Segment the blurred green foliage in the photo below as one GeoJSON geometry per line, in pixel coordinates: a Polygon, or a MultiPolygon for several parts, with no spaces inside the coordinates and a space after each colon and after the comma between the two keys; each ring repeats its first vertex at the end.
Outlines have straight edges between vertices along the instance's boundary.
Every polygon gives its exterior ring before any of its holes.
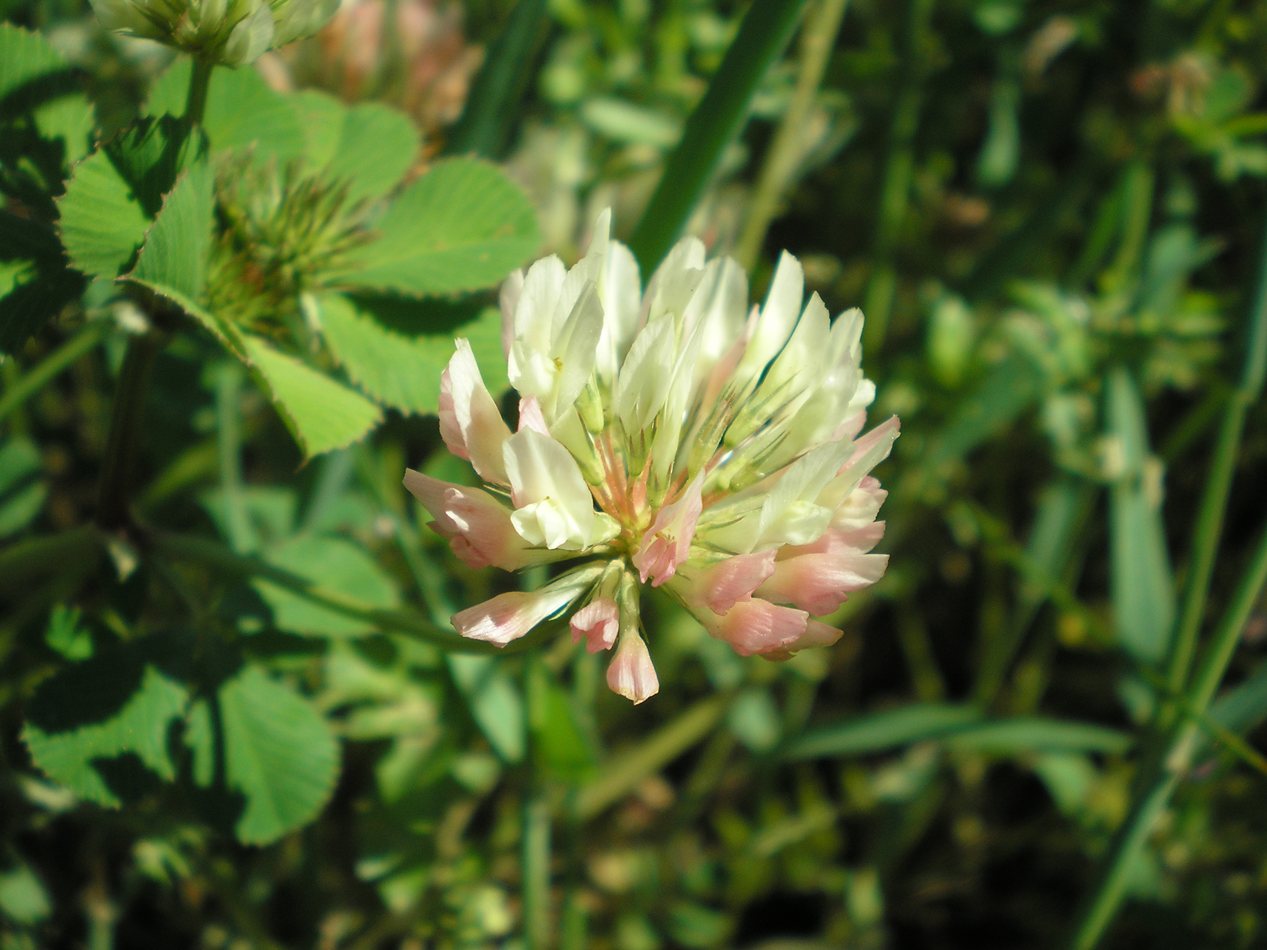
{"type": "MultiPolygon", "coordinates": [[[[0,504],[0,937],[6,946],[566,946],[1048,946],[1065,941],[1079,902],[1121,888],[1112,945],[1256,947],[1267,941],[1267,864],[1263,824],[1266,612],[1254,580],[1267,460],[1267,416],[1254,385],[1267,202],[1266,7],[1168,0],[1133,5],[960,0],[850,3],[818,81],[800,82],[812,54],[801,37],[759,82],[742,136],[716,142],[718,169],[688,228],[725,253],[756,228],[759,287],[780,249],[794,252],[833,312],[866,304],[868,375],[879,383],[879,414],[901,414],[904,435],[886,468],[889,576],[841,611],[842,643],[779,665],[740,659],[664,600],[646,618],[663,692],[635,710],[605,691],[597,658],[575,651],[558,625],[496,657],[458,640],[446,618],[508,582],[461,566],[406,502],[399,479],[407,464],[460,481],[431,417],[455,328],[472,337],[494,387],[499,335],[489,287],[540,248],[574,255],[596,207],[613,205],[618,228],[631,232],[738,29],[745,4],[694,0],[530,3],[541,41],[503,45],[502,80],[471,85],[486,133],[432,124],[424,142],[400,113],[308,92],[280,94],[249,70],[215,74],[201,143],[176,123],[189,73],[144,46],[103,36],[80,3],[15,4],[0,64],[0,504]],[[99,526],[98,474],[112,456],[111,416],[148,303],[142,285],[176,308],[163,310],[123,518],[99,526]],[[1182,763],[1137,847],[1119,847],[1171,737],[1192,723],[1182,763]],[[1207,709],[1196,670],[1225,629],[1230,671],[1207,709]],[[429,160],[450,145],[504,157],[506,170],[463,156],[429,160]],[[1223,533],[1193,526],[1226,499],[1223,533]],[[1183,655],[1189,614],[1201,649],[1183,655]]],[[[512,4],[468,4],[466,35],[496,45],[512,4]]],[[[443,58],[440,39],[412,54],[443,58]]]]}

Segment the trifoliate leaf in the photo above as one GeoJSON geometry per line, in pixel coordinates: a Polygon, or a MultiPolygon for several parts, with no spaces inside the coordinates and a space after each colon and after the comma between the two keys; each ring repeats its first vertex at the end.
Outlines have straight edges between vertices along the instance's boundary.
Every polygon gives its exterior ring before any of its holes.
{"type": "MultiPolygon", "coordinates": [[[[219,69],[212,71],[202,125],[214,153],[242,149],[261,161],[273,160],[282,165],[304,154],[306,140],[300,114],[287,97],[275,92],[254,69],[219,69]]],[[[145,109],[149,115],[183,115],[189,82],[190,66],[188,57],[181,57],[157,79],[151,89],[145,109]]]]}
{"type": "Polygon", "coordinates": [[[112,279],[128,267],[162,205],[164,196],[173,188],[180,170],[187,166],[196,166],[204,147],[201,137],[191,137],[182,123],[170,117],[143,119],[75,166],[65,194],[57,201],[60,217],[59,228],[72,265],[89,276],[112,279]]]}
{"type": "Polygon", "coordinates": [[[54,235],[35,221],[0,211],[0,353],[13,353],[34,333],[63,308],[82,293],[84,282],[80,276],[67,268],[64,254],[54,235]]]}
{"type": "Polygon", "coordinates": [[[339,270],[327,279],[332,284],[418,296],[446,295],[492,286],[531,255],[540,240],[535,215],[523,192],[495,166],[473,159],[453,159],[438,164],[402,192],[375,225],[376,239],[349,252],[339,270]]]}
{"type": "Polygon", "coordinates": [[[38,137],[56,145],[58,164],[63,168],[86,153],[90,147],[94,123],[93,109],[82,92],[78,76],[63,56],[41,36],[6,23],[0,25],[0,127],[28,118],[32,120],[38,137]]]}
{"type": "Polygon", "coordinates": [[[163,781],[171,781],[177,772],[169,743],[170,731],[183,715],[189,699],[185,684],[186,644],[173,638],[153,637],[108,648],[85,662],[68,666],[41,684],[28,706],[25,738],[35,764],[48,775],[83,798],[114,807],[154,790],[163,781]]]}
{"type": "Polygon", "coordinates": [[[304,157],[305,167],[325,181],[342,183],[347,189],[347,199],[351,203],[380,198],[398,184],[418,157],[420,142],[419,131],[410,119],[396,109],[377,103],[365,103],[347,106],[322,92],[308,91],[293,96],[295,107],[304,113],[307,142],[304,157]]]}
{"type": "Polygon", "coordinates": [[[435,413],[438,409],[439,379],[454,351],[454,336],[468,337],[480,360],[481,370],[487,370],[486,383],[494,393],[505,387],[505,364],[500,345],[500,313],[495,308],[446,305],[438,302],[363,298],[353,299],[329,294],[319,302],[323,339],[349,376],[365,392],[383,404],[407,413],[435,413]]]}
{"type": "Polygon", "coordinates": [[[172,291],[187,299],[197,301],[203,295],[214,224],[213,176],[208,162],[200,161],[188,168],[171,190],[146,237],[136,268],[127,276],[161,292],[172,291]]]}
{"type": "Polygon", "coordinates": [[[350,444],[365,435],[381,421],[381,412],[377,406],[351,389],[271,346],[259,337],[242,335],[246,356],[305,455],[309,457],[350,444]]]}
{"type": "Polygon", "coordinates": [[[246,665],[214,685],[209,695],[200,697],[191,708],[186,740],[193,753],[192,774],[194,784],[204,790],[199,802],[212,818],[231,825],[238,840],[250,844],[266,844],[314,819],[332,793],[339,770],[339,747],[325,720],[304,697],[255,666],[246,665]]]}

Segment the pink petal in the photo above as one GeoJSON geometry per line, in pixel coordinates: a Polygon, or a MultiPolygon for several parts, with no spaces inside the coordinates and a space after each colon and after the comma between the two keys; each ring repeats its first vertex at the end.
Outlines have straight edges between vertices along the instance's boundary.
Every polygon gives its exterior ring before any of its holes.
{"type": "Polygon", "coordinates": [[[517,431],[522,431],[526,429],[530,429],[548,437],[550,433],[538,398],[534,396],[528,396],[521,399],[519,405],[519,419],[517,431]]]}
{"type": "Polygon", "coordinates": [[[719,615],[725,614],[739,601],[749,598],[774,571],[776,550],[770,549],[765,551],[728,557],[700,569],[691,566],[689,576],[686,571],[679,571],[676,589],[690,602],[702,605],[719,615]]]}
{"type": "Polygon", "coordinates": [[[611,648],[616,641],[619,628],[619,610],[615,601],[607,597],[595,597],[591,602],[576,612],[570,620],[573,643],[578,643],[585,638],[588,652],[594,653],[611,648]]]}
{"type": "Polygon", "coordinates": [[[826,554],[839,555],[855,553],[859,554],[869,552],[884,537],[886,522],[868,521],[857,527],[842,527],[835,524],[816,540],[806,545],[786,545],[778,550],[778,559],[782,561],[808,554],[826,554]]]}
{"type": "Polygon", "coordinates": [[[446,366],[441,375],[438,411],[441,437],[449,451],[460,458],[468,461],[470,457],[461,428],[456,417],[450,369],[446,366]]]}
{"type": "Polygon", "coordinates": [[[633,565],[638,568],[641,580],[645,583],[649,577],[653,577],[652,586],[657,587],[674,576],[678,565],[688,559],[689,549],[702,509],[702,490],[704,475],[701,471],[674,503],[662,508],[644,536],[639,548],[632,558],[633,565]]]}
{"type": "Polygon", "coordinates": [[[832,522],[834,526],[844,528],[860,528],[874,522],[888,494],[873,476],[867,475],[859,484],[842,502],[833,516],[832,522]]]}
{"type": "Polygon", "coordinates": [[[630,700],[637,705],[659,692],[658,678],[645,643],[637,633],[632,631],[620,638],[616,652],[608,668],[606,678],[609,689],[630,700]]]}
{"type": "Polygon", "coordinates": [[[745,656],[772,653],[786,648],[806,635],[810,616],[804,611],[775,605],[766,600],[756,597],[736,603],[722,618],[701,611],[695,614],[711,635],[728,643],[738,653],[745,656]]]}
{"type": "Polygon", "coordinates": [[[797,640],[778,650],[762,654],[763,659],[776,661],[789,659],[796,653],[804,649],[829,646],[835,644],[843,634],[842,630],[811,618],[807,624],[806,632],[797,640]]]}
{"type": "Polygon", "coordinates": [[[758,589],[757,594],[778,603],[790,604],[813,615],[826,615],[835,611],[847,598],[848,594],[871,585],[884,575],[889,555],[846,552],[805,554],[776,562],[774,573],[758,589]]]}
{"type": "Polygon", "coordinates": [[[895,414],[864,435],[855,440],[852,454],[841,467],[842,472],[854,465],[870,453],[881,453],[867,466],[868,469],[888,456],[892,444],[900,434],[900,420],[895,414]]]}
{"type": "Polygon", "coordinates": [[[455,341],[456,349],[441,377],[439,411],[441,436],[450,451],[462,458],[470,460],[477,473],[489,483],[508,484],[501,446],[511,434],[483,381],[469,343],[460,338],[455,341]]]}
{"type": "Polygon", "coordinates": [[[452,615],[452,623],[459,633],[467,638],[489,642],[502,646],[525,635],[534,627],[559,611],[578,596],[580,592],[575,585],[564,585],[527,592],[515,591],[502,594],[452,615]]]}
{"type": "Polygon", "coordinates": [[[454,553],[466,564],[476,568],[491,566],[510,571],[556,559],[549,553],[532,548],[513,528],[510,510],[490,494],[480,489],[456,485],[432,478],[413,470],[407,470],[403,484],[423,505],[433,517],[430,527],[448,540],[454,553]]]}

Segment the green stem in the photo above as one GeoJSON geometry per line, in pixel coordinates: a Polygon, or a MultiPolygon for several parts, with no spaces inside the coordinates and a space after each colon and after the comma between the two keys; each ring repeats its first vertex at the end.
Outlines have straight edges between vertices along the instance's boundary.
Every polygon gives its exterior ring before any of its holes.
{"type": "Polygon", "coordinates": [[[691,707],[639,745],[614,757],[602,776],[582,789],[576,812],[583,822],[591,819],[626,795],[648,776],[659,770],[711,734],[726,713],[733,697],[728,692],[714,695],[691,707]]]}
{"type": "Polygon", "coordinates": [[[130,522],[129,499],[146,393],[153,363],[161,346],[160,336],[153,331],[147,331],[129,341],[120,375],[119,388],[115,398],[109,434],[101,472],[98,500],[97,522],[104,528],[114,529],[126,526],[130,522]]]}
{"type": "Polygon", "coordinates": [[[202,126],[205,110],[210,78],[216,63],[195,57],[192,62],[192,66],[186,100],[184,116],[185,121],[191,128],[202,126]]]}
{"type": "Polygon", "coordinates": [[[529,950],[543,950],[551,945],[549,905],[550,819],[549,808],[541,789],[535,786],[527,792],[523,806],[523,832],[522,845],[523,879],[522,889],[525,942],[529,950]]]}
{"type": "Polygon", "coordinates": [[[835,41],[848,6],[848,0],[817,0],[801,32],[800,68],[794,92],[770,146],[752,197],[734,256],[747,271],[755,265],[770,224],[777,212],[779,203],[794,174],[808,116],[827,67],[835,41]]]}
{"type": "Polygon", "coordinates": [[[53,574],[63,569],[68,562],[83,562],[86,558],[99,556],[102,552],[102,538],[93,526],[80,526],[53,535],[22,540],[7,545],[0,553],[0,591],[4,593],[26,589],[43,574],[53,574]]]}
{"type": "Polygon", "coordinates": [[[95,320],[88,323],[75,335],[50,354],[40,363],[15,381],[6,386],[6,391],[0,399],[0,420],[4,419],[49,382],[99,343],[107,328],[107,321],[95,320]]]}
{"type": "Polygon", "coordinates": [[[885,338],[896,291],[896,271],[894,259],[901,227],[906,214],[914,168],[914,143],[922,102],[923,67],[920,47],[931,16],[933,0],[909,0],[904,19],[900,83],[894,103],[873,248],[873,270],[865,293],[863,310],[866,316],[864,346],[869,349],[878,348],[885,338]]]}
{"type": "Polygon", "coordinates": [[[1246,414],[1255,403],[1262,388],[1267,357],[1267,232],[1265,228],[1260,258],[1258,281],[1250,312],[1246,357],[1239,382],[1224,411],[1194,533],[1193,555],[1167,669],[1167,681],[1170,692],[1177,694],[1183,690],[1196,646],[1219,545],[1246,414]]]}
{"type": "Polygon", "coordinates": [[[662,177],[629,243],[644,272],[649,274],[659,263],[682,230],[720,162],[723,153],[741,128],[760,80],[788,42],[806,0],[763,0],[751,4],[735,37],[704,96],[687,121],[683,137],[666,162],[662,177]]]}
{"type": "MultiPolygon", "coordinates": [[[[102,475],[98,519],[103,526],[111,528],[121,527],[129,523],[128,499],[139,424],[151,367],[161,345],[159,335],[151,331],[130,341],[121,374],[120,389],[116,399],[102,475]]],[[[190,128],[202,125],[214,63],[195,57],[192,64],[185,106],[184,120],[190,128]]]]}
{"type": "Polygon", "coordinates": [[[239,554],[212,540],[165,532],[155,532],[147,538],[155,551],[162,556],[196,563],[226,576],[265,580],[331,611],[370,623],[385,633],[407,634],[417,639],[440,646],[451,652],[490,654],[502,652],[490,645],[463,638],[451,630],[446,631],[418,616],[417,611],[376,608],[347,595],[321,588],[308,579],[277,567],[257,557],[239,554]]]}
{"type": "MultiPolygon", "coordinates": [[[[543,950],[551,945],[550,908],[551,814],[537,749],[530,749],[527,761],[529,772],[522,808],[521,864],[522,868],[523,933],[528,950],[543,950]]],[[[532,719],[543,709],[546,671],[540,652],[528,654],[524,664],[525,701],[532,719]]]]}

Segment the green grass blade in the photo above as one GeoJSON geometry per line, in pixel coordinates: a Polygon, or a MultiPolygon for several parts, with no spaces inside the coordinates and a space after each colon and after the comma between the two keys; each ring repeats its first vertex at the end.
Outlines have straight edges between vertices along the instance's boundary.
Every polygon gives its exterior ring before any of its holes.
{"type": "Polygon", "coordinates": [[[761,78],[787,45],[806,0],[764,0],[752,3],[705,95],[687,121],[685,134],[666,162],[662,178],[629,244],[647,275],[659,263],[681,231],[715,171],[723,153],[742,126],[761,78]]]}
{"type": "MultiPolygon", "coordinates": [[[[1186,593],[1184,612],[1167,669],[1168,678],[1187,683],[1181,715],[1168,704],[1159,705],[1151,747],[1140,767],[1138,789],[1129,813],[1109,849],[1075,919],[1068,946],[1081,950],[1097,946],[1113,923],[1125,894],[1128,875],[1159,816],[1164,811],[1186,758],[1190,758],[1196,743],[1191,741],[1219,685],[1267,578],[1267,529],[1263,531],[1224,614],[1190,679],[1186,675],[1187,657],[1194,649],[1199,620],[1204,611],[1209,579],[1192,578],[1186,593]],[[1196,621],[1189,619],[1188,600],[1198,597],[1203,609],[1191,612],[1196,621]]],[[[1248,335],[1240,383],[1224,423],[1231,460],[1217,452],[1203,499],[1194,546],[1194,571],[1211,570],[1231,476],[1222,467],[1234,465],[1245,410],[1261,389],[1267,367],[1267,241],[1265,237],[1250,314],[1248,335]],[[1209,556],[1211,566],[1204,568],[1200,559],[1209,556]]]]}
{"type": "Polygon", "coordinates": [[[1135,658],[1151,664],[1161,661],[1167,653],[1174,616],[1174,591],[1159,504],[1147,474],[1149,455],[1143,400],[1134,381],[1126,369],[1118,366],[1109,377],[1106,393],[1107,432],[1120,452],[1121,471],[1109,494],[1109,519],[1111,558],[1111,587],[1115,626],[1121,646],[1135,658]]]}
{"type": "Polygon", "coordinates": [[[483,66],[475,79],[464,110],[453,130],[446,148],[448,154],[474,153],[489,158],[500,157],[509,139],[512,126],[517,114],[516,106],[533,74],[530,67],[546,31],[548,5],[546,0],[520,0],[510,15],[503,30],[490,47],[483,66]]]}

